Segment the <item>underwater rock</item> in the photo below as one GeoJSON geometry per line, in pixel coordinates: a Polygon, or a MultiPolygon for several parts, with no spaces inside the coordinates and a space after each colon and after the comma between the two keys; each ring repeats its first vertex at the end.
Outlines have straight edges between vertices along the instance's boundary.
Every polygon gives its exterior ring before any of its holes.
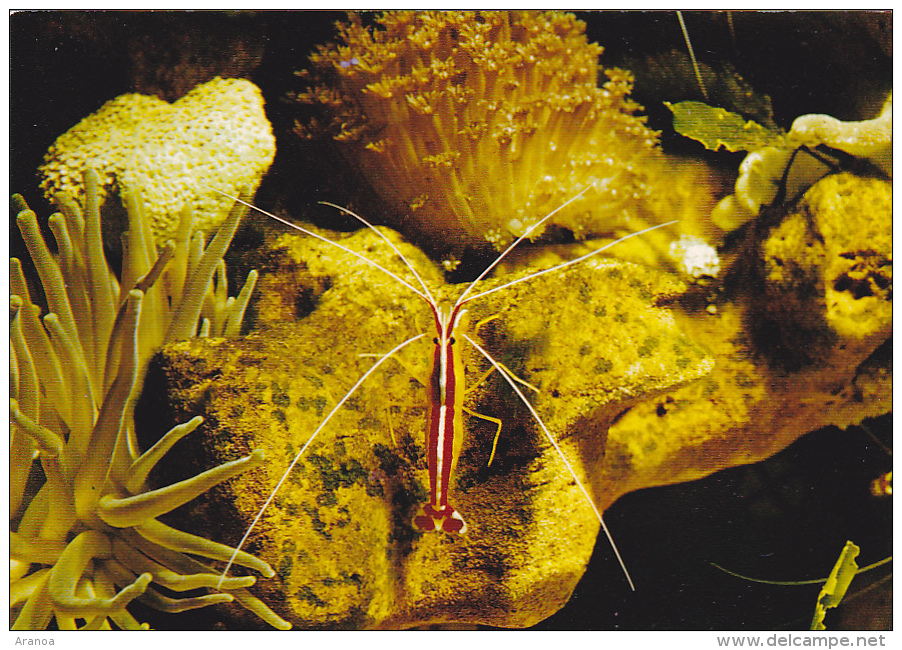
{"type": "Polygon", "coordinates": [[[892,403],[892,362],[887,343],[892,333],[892,186],[889,182],[840,174],[826,177],[811,188],[795,210],[762,236],[753,232],[752,258],[737,268],[746,270],[743,289],[730,301],[719,305],[716,317],[678,316],[680,328],[695,340],[703,341],[717,361],[713,371],[700,381],[635,407],[609,429],[607,449],[637,460],[617,484],[623,493],[643,487],[698,479],[721,468],[755,462],[780,451],[804,433],[831,425],[844,428],[889,411],[892,403]],[[664,433],[678,431],[688,435],[667,437],[664,433]]]}
{"type": "MultiPolygon", "coordinates": [[[[310,88],[297,97],[306,112],[296,128],[302,137],[325,139],[391,208],[384,218],[437,259],[460,257],[467,248],[502,247],[594,181],[600,192],[593,204],[567,205],[546,224],[569,229],[578,238],[610,234],[619,228],[632,231],[680,217],[673,212],[684,202],[697,206],[711,200],[703,180],[678,176],[657,145],[657,133],[647,128],[638,104],[629,97],[633,76],[623,69],[605,69],[599,85],[598,58],[604,48],[586,40],[584,23],[565,12],[385,12],[374,27],[365,27],[359,15],[338,25],[339,41],[319,48],[311,57],[311,69],[302,73],[310,88]]],[[[535,229],[530,238],[541,236],[544,229],[535,229]]]]}
{"type": "Polygon", "coordinates": [[[805,339],[804,344],[795,344],[783,336],[770,344],[777,347],[804,351],[804,356],[794,359],[799,366],[808,366],[831,358],[838,352],[854,356],[865,355],[890,335],[892,318],[892,182],[841,173],[826,177],[812,187],[797,207],[771,231],[763,246],[763,267],[760,272],[766,289],[753,301],[757,331],[792,322],[796,336],[805,339]]]}
{"type": "MultiPolygon", "coordinates": [[[[481,414],[501,418],[502,428],[494,462],[488,467],[495,425],[465,415],[465,438],[452,495],[470,530],[462,537],[415,531],[411,521],[429,493],[423,444],[426,428],[426,380],[432,345],[423,342],[386,363],[335,416],[288,479],[251,536],[247,549],[272,562],[278,577],[258,584],[256,594],[299,627],[358,628],[404,628],[430,624],[463,623],[525,628],[545,618],[564,606],[591,556],[599,526],[593,512],[527,410],[495,372],[479,384],[479,375],[491,366],[468,345],[463,347],[469,385],[466,405],[481,414]]],[[[297,451],[323,418],[375,360],[360,354],[382,354],[432,322],[428,306],[364,263],[309,239],[290,236],[281,239],[277,266],[262,275],[257,329],[244,340],[178,344],[166,348],[153,375],[165,379],[166,398],[179,415],[200,413],[217,427],[185,444],[206,444],[182,455],[187,464],[259,446],[266,448],[268,463],[180,522],[200,531],[212,526],[236,543],[297,451]]],[[[605,454],[605,432],[612,421],[630,405],[706,375],[713,363],[702,347],[681,335],[669,310],[654,306],[655,297],[683,291],[683,284],[653,270],[614,260],[596,260],[512,287],[469,303],[471,330],[496,359],[539,390],[524,389],[602,510],[610,504],[617,485],[595,471],[605,454]]],[[[404,267],[371,232],[363,232],[340,241],[402,275],[404,267]]],[[[441,275],[417,250],[402,246],[433,287],[441,285],[441,275]]],[[[440,293],[455,298],[463,289],[448,285],[440,293]]],[[[500,285],[501,279],[481,283],[477,291],[500,285]]]]}
{"type": "Polygon", "coordinates": [[[626,56],[621,64],[633,73],[636,79],[634,93],[647,108],[649,113],[669,102],[693,100],[701,101],[739,113],[769,126],[773,126],[773,109],[770,97],[756,91],[739,73],[733,64],[726,60],[708,63],[698,61],[697,65],[707,96],[701,90],[695,68],[687,51],[672,50],[660,53],[644,53],[640,56],[626,56]]]}
{"type": "MultiPolygon", "coordinates": [[[[797,213],[769,231],[749,230],[752,272],[711,311],[694,305],[690,288],[665,273],[614,260],[596,260],[526,282],[471,303],[471,321],[480,344],[538,392],[524,389],[602,510],[627,491],[700,478],[718,470],[767,458],[806,432],[831,424],[845,427],[891,408],[891,365],[883,343],[890,335],[890,184],[838,175],[812,189],[797,213]],[[826,323],[812,336],[811,322],[826,323]]],[[[422,442],[426,425],[425,388],[430,347],[415,344],[390,361],[341,408],[292,473],[251,536],[247,549],[275,566],[278,577],[257,586],[257,595],[300,628],[396,628],[456,623],[518,627],[531,625],[561,608],[581,575],[600,529],[587,504],[529,414],[498,376],[477,379],[489,364],[470,350],[463,357],[471,386],[465,403],[478,413],[499,418],[503,425],[495,461],[488,465],[495,425],[470,416],[452,495],[470,530],[464,537],[416,532],[410,522],[429,491],[422,442]]],[[[349,388],[384,353],[431,322],[428,308],[364,263],[308,239],[287,236],[270,256],[275,266],[262,277],[257,329],[243,341],[184,342],[164,349],[154,374],[179,420],[198,413],[216,426],[183,456],[186,474],[197,464],[262,446],[272,461],[244,479],[234,480],[177,522],[194,530],[213,526],[235,544],[297,451],[349,388]]],[[[341,241],[403,276],[406,270],[371,233],[358,233],[341,241]]],[[[401,246],[433,287],[441,277],[414,248],[401,246]]],[[[460,289],[444,286],[440,295],[457,295],[460,289]]],[[[485,281],[487,289],[504,280],[485,281]]]]}
{"type": "Polygon", "coordinates": [[[184,96],[194,88],[216,77],[250,79],[261,64],[267,39],[265,12],[241,11],[227,12],[203,11],[199,12],[151,12],[118,16],[119,21],[126,23],[126,29],[134,35],[121,46],[130,63],[129,78],[132,86],[138,93],[155,95],[169,101],[174,101],[184,96]]]}
{"type": "Polygon", "coordinates": [[[57,139],[48,151],[40,170],[43,176],[42,187],[49,199],[57,193],[83,204],[81,176],[87,166],[96,169],[102,178],[99,193],[106,241],[114,246],[124,222],[123,209],[116,201],[105,201],[111,192],[118,193],[122,187],[141,188],[154,239],[159,244],[176,236],[181,210],[188,208],[194,211],[193,230],[211,233],[227,217],[233,201],[203,185],[237,194],[247,187],[252,195],[275,156],[275,140],[263,109],[264,103],[259,89],[247,80],[217,78],[196,88],[172,104],[153,96],[126,94],[111,100],[57,139]]]}

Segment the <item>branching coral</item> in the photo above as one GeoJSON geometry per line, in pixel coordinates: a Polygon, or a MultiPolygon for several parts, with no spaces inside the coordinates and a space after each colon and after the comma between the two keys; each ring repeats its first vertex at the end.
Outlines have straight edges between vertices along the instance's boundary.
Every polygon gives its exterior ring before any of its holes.
{"type": "Polygon", "coordinates": [[[594,181],[600,191],[590,204],[569,205],[550,221],[579,235],[610,233],[617,225],[638,229],[642,223],[659,221],[674,206],[659,197],[674,183],[673,174],[663,183],[657,137],[635,113],[641,107],[629,98],[632,76],[619,68],[606,70],[603,86],[596,85],[600,45],[588,43],[582,22],[563,12],[441,12],[389,12],[378,18],[379,28],[365,28],[358,15],[338,26],[340,42],[322,47],[311,57],[312,69],[304,74],[311,86],[298,99],[313,106],[318,116],[297,127],[302,136],[331,136],[353,169],[359,169],[377,192],[397,211],[405,232],[434,252],[456,253],[489,240],[499,248],[594,181]]]}
{"type": "Polygon", "coordinates": [[[684,102],[671,106],[675,116],[675,128],[682,134],[700,141],[709,149],[716,150],[723,147],[730,151],[749,151],[740,167],[734,193],[720,201],[711,214],[711,220],[725,230],[732,230],[758,215],[762,207],[769,205],[781,194],[789,200],[795,200],[817,181],[831,171],[828,165],[810,153],[822,145],[868,161],[888,176],[892,177],[892,97],[890,93],[879,116],[873,119],[855,122],[844,122],[827,115],[817,114],[804,115],[795,119],[789,133],[774,131],[722,109],[715,109],[697,102],[684,102]],[[799,153],[803,147],[807,153],[799,153]]]}
{"type": "Polygon", "coordinates": [[[104,200],[119,187],[140,188],[148,211],[153,239],[158,245],[177,236],[181,211],[188,207],[194,211],[194,231],[212,233],[229,213],[231,203],[220,194],[199,187],[197,181],[236,193],[245,186],[254,192],[275,156],[275,142],[263,109],[263,99],[259,89],[247,80],[217,78],[199,86],[172,104],[153,96],[126,94],[109,101],[56,140],[47,153],[41,171],[44,177],[42,187],[49,198],[60,193],[78,201],[82,198],[81,175],[85,166],[96,169],[102,179],[97,191],[104,223],[119,215],[118,204],[104,200]]]}
{"type": "MultiPolygon", "coordinates": [[[[102,252],[97,175],[91,170],[85,176],[85,212],[69,199],[59,197],[60,212],[49,219],[59,252],[53,256],[40,233],[35,214],[19,199],[18,224],[41,281],[50,312],[41,318],[18,259],[11,258],[10,332],[11,336],[11,443],[10,447],[11,599],[15,629],[45,629],[54,618],[60,629],[144,628],[125,608],[136,599],[162,611],[175,612],[235,600],[276,627],[288,626],[245,589],[256,582],[253,576],[228,578],[217,589],[217,573],[189,555],[219,560],[229,558],[232,548],[167,526],[157,519],[213,486],[263,462],[259,451],[161,489],[148,489],[144,479],[175,443],[202,425],[200,416],[175,427],[143,454],[136,443],[133,410],[150,356],[164,343],[189,337],[237,333],[257,273],[252,271],[237,300],[227,296],[222,257],[245,210],[237,204],[207,247],[202,233],[192,233],[190,210],[183,210],[176,240],[166,242],[157,254],[141,199],[132,191],[124,194],[130,221],[125,241],[121,279],[112,273],[102,252]],[[202,588],[210,593],[174,598],[178,593],[202,588]]],[[[274,574],[268,564],[243,552],[236,561],[269,577],[274,574]]]]}

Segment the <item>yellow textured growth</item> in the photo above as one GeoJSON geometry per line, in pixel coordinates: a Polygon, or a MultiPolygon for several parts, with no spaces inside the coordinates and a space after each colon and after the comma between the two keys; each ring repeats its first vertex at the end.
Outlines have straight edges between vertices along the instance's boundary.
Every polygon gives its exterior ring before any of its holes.
{"type": "Polygon", "coordinates": [[[657,144],[657,133],[645,127],[645,118],[635,114],[641,107],[629,97],[633,76],[621,69],[604,70],[605,82],[598,87],[598,58],[603,48],[586,40],[583,22],[563,12],[439,12],[388,12],[377,19],[378,28],[365,28],[357,15],[339,26],[339,42],[321,47],[311,58],[312,68],[304,74],[311,87],[298,98],[318,109],[319,117],[297,127],[304,137],[332,137],[346,158],[397,211],[407,233],[433,251],[454,252],[489,241],[499,248],[594,181],[599,189],[589,205],[586,201],[562,210],[549,222],[569,229],[581,238],[589,234],[607,234],[620,225],[636,230],[673,213],[667,201],[670,184],[664,180],[665,163],[657,144]]]}
{"type": "Polygon", "coordinates": [[[617,487],[624,492],[651,485],[694,480],[719,469],[760,460],[784,448],[804,432],[830,425],[847,427],[884,413],[891,403],[891,364],[877,350],[892,334],[892,183],[837,173],[822,180],[809,189],[797,207],[777,225],[759,235],[763,240],[754,243],[754,272],[744,273],[745,287],[731,302],[719,306],[716,318],[680,317],[682,327],[694,340],[703,341],[717,361],[711,374],[699,381],[637,406],[609,429],[608,450],[631,460],[617,487]]]}
{"type": "MultiPolygon", "coordinates": [[[[213,232],[229,213],[232,201],[202,186],[213,186],[237,195],[244,188],[255,191],[275,155],[275,142],[270,125],[265,115],[262,95],[254,84],[246,80],[217,78],[199,86],[172,104],[152,96],[128,94],[113,99],[58,138],[50,148],[40,169],[43,176],[41,186],[49,199],[58,193],[82,204],[81,176],[86,166],[96,169],[101,177],[100,201],[123,187],[140,187],[154,239],[158,244],[176,235],[181,211],[186,207],[194,210],[194,231],[213,232]]],[[[106,219],[119,212],[105,204],[101,215],[106,219]]]]}
{"type": "Polygon", "coordinates": [[[782,300],[768,310],[775,313],[790,314],[811,329],[827,329],[844,338],[864,340],[881,335],[887,324],[892,322],[892,182],[875,179],[861,178],[847,173],[826,176],[807,192],[798,207],[777,227],[773,229],[763,246],[765,275],[769,286],[793,296],[792,300],[782,300]]]}

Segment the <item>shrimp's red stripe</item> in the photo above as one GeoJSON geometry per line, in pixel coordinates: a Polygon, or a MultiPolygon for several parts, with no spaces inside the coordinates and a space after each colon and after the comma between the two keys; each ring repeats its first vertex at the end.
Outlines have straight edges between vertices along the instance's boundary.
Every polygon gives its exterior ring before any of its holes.
{"type": "MultiPolygon", "coordinates": [[[[438,451],[438,441],[441,435],[443,426],[442,417],[438,400],[440,399],[441,364],[440,360],[442,352],[441,347],[437,344],[434,350],[434,357],[429,388],[430,395],[429,424],[426,433],[427,462],[431,491],[431,504],[437,504],[441,490],[439,481],[441,460],[438,451]]],[[[447,488],[444,492],[447,497],[447,488]]]]}
{"type": "Polygon", "coordinates": [[[445,353],[441,370],[445,378],[442,402],[437,427],[441,435],[434,443],[437,448],[441,445],[441,460],[439,469],[440,482],[439,505],[448,506],[448,494],[452,468],[456,459],[454,455],[455,437],[455,418],[461,418],[460,414],[455,412],[455,395],[457,384],[454,369],[454,355],[456,351],[451,340],[439,342],[445,353]]]}
{"type": "Polygon", "coordinates": [[[448,496],[453,468],[456,463],[462,433],[461,412],[462,401],[459,392],[460,360],[456,357],[454,331],[463,312],[458,307],[446,316],[434,310],[437,334],[434,351],[432,371],[429,382],[430,402],[430,420],[426,435],[427,461],[430,479],[431,499],[428,505],[423,506],[414,520],[414,526],[423,531],[443,530],[447,532],[465,533],[466,525],[459,513],[449,503],[448,496]]]}

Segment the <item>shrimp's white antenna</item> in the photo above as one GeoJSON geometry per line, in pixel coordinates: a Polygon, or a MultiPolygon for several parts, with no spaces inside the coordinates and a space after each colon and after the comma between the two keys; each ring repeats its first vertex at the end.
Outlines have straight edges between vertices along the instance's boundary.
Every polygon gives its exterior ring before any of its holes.
{"type": "Polygon", "coordinates": [[[513,280],[492,289],[474,295],[468,300],[473,300],[479,298],[542,275],[549,273],[577,264],[610,248],[631,238],[645,234],[654,230],[668,226],[677,223],[678,219],[655,225],[636,232],[630,233],[576,258],[513,280]]]}
{"type": "Polygon", "coordinates": [[[546,438],[555,450],[596,516],[605,534],[624,575],[628,582],[631,590],[635,592],[635,587],[626,565],[614,540],[600,512],[583,483],[578,477],[573,467],[566,457],[555,439],[531,403],[517,386],[506,368],[497,362],[493,357],[466,334],[461,334],[467,341],[488,360],[497,371],[505,380],[529,410],[535,420],[539,425],[546,438]]]}
{"type": "MultiPolygon", "coordinates": [[[[682,11],[676,11],[682,32],[686,43],[695,75],[705,101],[709,100],[707,92],[701,73],[700,68],[697,62],[688,32],[683,18],[682,11]]],[[[730,24],[732,28],[732,18],[730,24]]]]}
{"type": "MultiPolygon", "coordinates": [[[[343,245],[276,215],[266,211],[244,200],[213,187],[198,183],[207,188],[231,199],[298,231],[324,242],[352,255],[391,277],[430,304],[435,304],[422,279],[414,270],[414,274],[427,292],[421,291],[397,275],[361,254],[343,245]]],[[[333,204],[324,202],[324,205],[338,208],[361,221],[368,226],[382,238],[399,254],[398,250],[386,237],[370,224],[351,211],[333,204]]],[[[405,259],[405,263],[413,270],[411,265],[405,259]]]]}

